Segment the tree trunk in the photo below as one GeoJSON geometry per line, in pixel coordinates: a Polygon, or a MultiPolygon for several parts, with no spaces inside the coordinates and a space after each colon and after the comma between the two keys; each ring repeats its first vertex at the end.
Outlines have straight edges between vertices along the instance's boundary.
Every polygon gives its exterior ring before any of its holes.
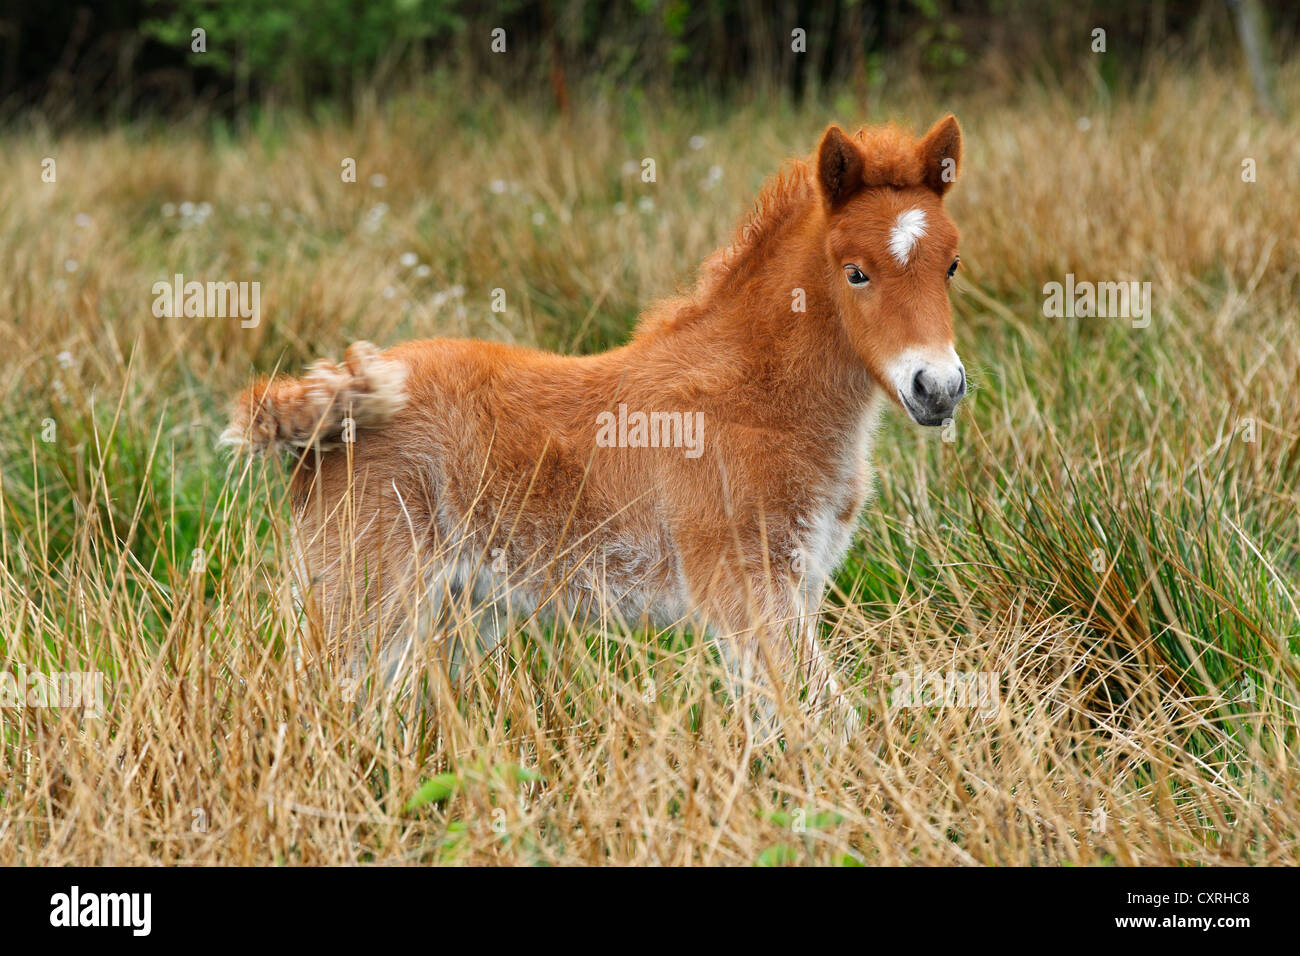
{"type": "Polygon", "coordinates": [[[1260,0],[1227,0],[1233,13],[1257,98],[1265,111],[1281,116],[1281,110],[1273,92],[1273,67],[1268,42],[1266,16],[1260,0]]]}

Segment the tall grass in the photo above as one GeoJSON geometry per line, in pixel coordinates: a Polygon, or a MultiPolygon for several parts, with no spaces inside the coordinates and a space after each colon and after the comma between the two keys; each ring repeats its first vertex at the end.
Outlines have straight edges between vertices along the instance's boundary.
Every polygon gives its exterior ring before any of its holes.
{"type": "MultiPolygon", "coordinates": [[[[412,95],[345,122],[280,115],[240,137],[147,128],[53,139],[35,128],[6,142],[15,174],[0,181],[0,418],[0,641],[7,670],[104,672],[107,701],[97,720],[72,709],[0,708],[0,863],[1073,863],[1297,863],[1300,820],[1296,751],[1300,634],[1300,352],[1296,324],[1299,162],[1287,127],[1255,116],[1238,82],[1190,69],[1106,99],[976,92],[939,105],[918,90],[885,100],[889,115],[922,126],[950,106],[966,128],[966,167],[949,205],[962,233],[963,272],[954,289],[959,346],[975,387],[948,442],[890,417],[878,442],[878,491],[826,608],[825,635],[866,720],[845,746],[829,731],[795,722],[781,747],[756,747],[723,694],[711,650],[689,634],[529,628],[454,688],[422,651],[405,694],[356,683],[298,613],[291,589],[284,479],[278,467],[232,465],[214,450],[226,398],[256,369],[294,368],[354,341],[471,334],[567,350],[595,351],[625,339],[641,306],[687,282],[785,157],[810,150],[826,121],[879,121],[843,98],[797,112],[756,102],[728,112],[593,104],[564,119],[462,91],[412,95]],[[1155,315],[1146,329],[1121,319],[1045,319],[1040,288],[1070,272],[1085,280],[1151,280],[1155,315]],[[179,271],[188,278],[261,281],[263,321],[154,318],[152,284],[179,271]],[[890,706],[898,674],[996,673],[1001,705],[991,717],[971,708],[890,706]],[[43,157],[57,160],[57,184],[38,182],[43,157]],[[658,183],[640,181],[642,158],[656,159],[658,183]],[[358,183],[340,181],[341,161],[357,160],[358,183]],[[492,289],[505,289],[506,312],[491,311],[492,289]],[[1244,159],[1255,160],[1257,182],[1241,181],[1244,159]]],[[[1300,76],[1289,70],[1281,86],[1294,99],[1300,76]]]]}

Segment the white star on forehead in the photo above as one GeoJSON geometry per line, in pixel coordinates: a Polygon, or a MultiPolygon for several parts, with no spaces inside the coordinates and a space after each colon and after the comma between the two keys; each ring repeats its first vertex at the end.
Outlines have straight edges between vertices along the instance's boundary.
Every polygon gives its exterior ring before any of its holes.
{"type": "Polygon", "coordinates": [[[889,245],[891,254],[900,265],[906,265],[919,239],[926,234],[926,213],[920,209],[911,209],[899,215],[891,231],[889,245]]]}

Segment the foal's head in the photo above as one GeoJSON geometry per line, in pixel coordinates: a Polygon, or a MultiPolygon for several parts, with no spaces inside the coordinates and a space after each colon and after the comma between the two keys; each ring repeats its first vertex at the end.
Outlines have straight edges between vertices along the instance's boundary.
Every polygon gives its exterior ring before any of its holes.
{"type": "Polygon", "coordinates": [[[892,128],[864,131],[852,137],[832,125],[822,137],[817,156],[817,178],[827,214],[826,253],[830,257],[831,285],[848,338],[873,377],[920,425],[939,425],[949,418],[966,390],[965,370],[954,349],[948,285],[958,267],[958,232],[943,208],[943,196],[954,180],[961,154],[961,132],[951,114],[918,141],[892,128]]]}

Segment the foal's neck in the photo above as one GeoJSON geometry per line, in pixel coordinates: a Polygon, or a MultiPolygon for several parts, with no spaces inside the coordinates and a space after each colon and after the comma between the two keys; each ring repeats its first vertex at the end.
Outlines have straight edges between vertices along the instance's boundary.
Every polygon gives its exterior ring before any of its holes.
{"type": "Polygon", "coordinates": [[[752,360],[779,363],[786,371],[781,383],[791,394],[773,397],[795,399],[798,405],[824,406],[827,418],[840,419],[856,428],[861,415],[871,403],[875,389],[867,369],[847,339],[831,283],[844,280],[829,264],[825,244],[826,221],[820,198],[814,193],[789,213],[719,286],[705,310],[717,334],[725,341],[738,342],[752,360]]]}

